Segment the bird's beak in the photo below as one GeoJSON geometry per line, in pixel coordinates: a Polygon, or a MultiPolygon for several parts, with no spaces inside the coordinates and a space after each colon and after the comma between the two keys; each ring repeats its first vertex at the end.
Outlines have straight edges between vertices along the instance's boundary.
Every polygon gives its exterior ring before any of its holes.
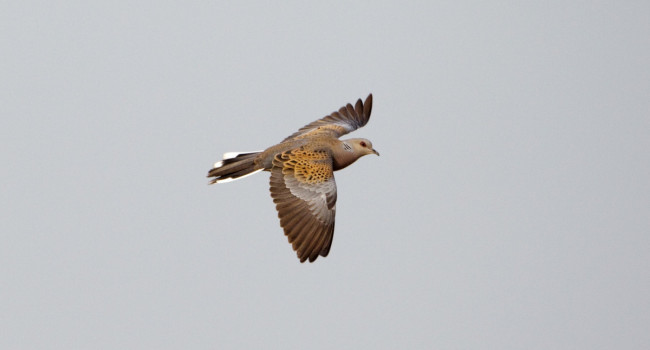
{"type": "Polygon", "coordinates": [[[380,155],[379,152],[378,152],[374,149],[371,151],[378,156],[380,155]]]}

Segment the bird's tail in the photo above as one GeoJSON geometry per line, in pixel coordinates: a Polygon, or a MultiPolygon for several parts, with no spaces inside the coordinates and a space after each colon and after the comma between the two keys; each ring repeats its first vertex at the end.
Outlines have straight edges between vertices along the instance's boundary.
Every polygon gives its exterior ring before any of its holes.
{"type": "Polygon", "coordinates": [[[213,168],[208,173],[207,177],[212,177],[210,184],[226,182],[232,181],[255,173],[263,170],[263,168],[256,168],[256,165],[254,161],[256,157],[262,151],[258,151],[254,152],[247,152],[243,153],[233,152],[225,153],[222,160],[214,164],[213,168]]]}

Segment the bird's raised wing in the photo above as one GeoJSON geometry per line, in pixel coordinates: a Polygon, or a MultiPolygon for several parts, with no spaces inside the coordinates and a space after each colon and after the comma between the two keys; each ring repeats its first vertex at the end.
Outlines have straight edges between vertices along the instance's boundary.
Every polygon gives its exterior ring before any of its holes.
{"type": "Polygon", "coordinates": [[[284,232],[301,262],[308,260],[312,263],[319,255],[324,257],[328,255],[331,245],[334,231],[336,198],[337,194],[333,171],[331,155],[326,151],[312,151],[299,148],[275,156],[271,170],[270,189],[284,232]]]}
{"type": "Polygon", "coordinates": [[[366,125],[370,117],[372,106],[372,94],[370,94],[363,103],[360,98],[353,107],[350,103],[327,116],[306,125],[293,134],[283,140],[283,142],[293,138],[300,138],[307,134],[317,133],[330,134],[336,138],[353,131],[366,125]]]}

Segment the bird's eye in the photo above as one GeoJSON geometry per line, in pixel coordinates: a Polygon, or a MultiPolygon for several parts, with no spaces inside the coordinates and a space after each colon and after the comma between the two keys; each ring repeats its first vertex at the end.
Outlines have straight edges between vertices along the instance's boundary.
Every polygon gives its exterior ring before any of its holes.
{"type": "Polygon", "coordinates": [[[366,147],[367,146],[365,142],[363,141],[361,141],[360,144],[362,147],[366,147]]]}

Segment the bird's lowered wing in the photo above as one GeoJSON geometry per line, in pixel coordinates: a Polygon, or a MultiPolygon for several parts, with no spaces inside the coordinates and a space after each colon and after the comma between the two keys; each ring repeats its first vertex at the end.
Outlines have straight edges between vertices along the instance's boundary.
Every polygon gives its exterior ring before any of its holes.
{"type": "Polygon", "coordinates": [[[310,151],[300,148],[276,155],[273,161],[273,166],[271,170],[270,189],[284,232],[301,262],[308,260],[312,263],[319,255],[324,257],[328,255],[333,237],[335,218],[336,186],[333,174],[332,160],[330,154],[325,151],[310,151]]]}

